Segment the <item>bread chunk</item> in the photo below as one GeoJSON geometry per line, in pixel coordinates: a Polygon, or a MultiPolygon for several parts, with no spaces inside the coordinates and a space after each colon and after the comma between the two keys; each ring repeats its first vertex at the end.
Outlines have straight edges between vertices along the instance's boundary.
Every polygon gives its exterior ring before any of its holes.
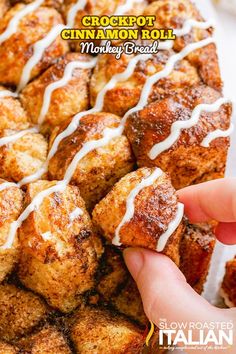
{"type": "Polygon", "coordinates": [[[44,321],[49,313],[49,309],[41,298],[29,291],[24,290],[20,289],[13,285],[9,284],[0,285],[0,335],[1,339],[8,341],[12,341],[17,339],[29,333],[38,325],[44,321]]]}
{"type": "Polygon", "coordinates": [[[180,217],[178,225],[172,234],[167,238],[163,244],[161,236],[168,230],[169,225],[175,218],[178,212],[178,200],[169,178],[166,174],[159,171],[160,175],[150,184],[140,190],[129,207],[129,210],[133,210],[133,213],[123,225],[122,222],[127,210],[127,200],[131,192],[134,193],[134,189],[145,179],[153,175],[155,169],[142,168],[130,173],[117,182],[110,192],[96,206],[93,212],[93,220],[94,224],[102,235],[107,239],[114,244],[119,245],[137,247],[145,247],[150,249],[157,250],[162,244],[162,252],[167,255],[178,264],[179,260],[179,244],[184,227],[180,217]]]}
{"type": "Polygon", "coordinates": [[[109,353],[114,354],[137,354],[141,352],[145,339],[142,330],[124,317],[114,312],[112,312],[107,309],[96,307],[85,307],[76,312],[74,316],[70,320],[70,336],[74,344],[76,351],[76,353],[87,354],[93,353],[100,354],[106,353],[109,347],[109,353]]]}
{"type": "MultiPolygon", "coordinates": [[[[63,312],[71,312],[81,301],[81,295],[86,291],[91,289],[94,285],[94,276],[97,269],[100,249],[100,241],[93,233],[89,216],[85,208],[84,202],[80,196],[78,188],[74,186],[68,186],[62,191],[56,192],[46,197],[38,208],[29,215],[20,228],[19,234],[20,238],[21,253],[19,267],[19,275],[20,279],[25,286],[44,296],[48,303],[53,307],[63,312]]],[[[34,183],[27,185],[26,196],[26,206],[30,203],[37,194],[55,185],[57,182],[39,181],[34,183]]]]}
{"type": "MultiPolygon", "coordinates": [[[[139,101],[141,92],[146,81],[149,77],[164,69],[165,66],[170,56],[175,54],[173,50],[167,51],[160,50],[157,54],[147,61],[140,60],[135,67],[134,73],[126,80],[121,82],[118,82],[113,89],[107,91],[104,98],[104,102],[103,111],[110,112],[122,116],[130,109],[136,105],[139,101]]],[[[178,62],[171,74],[164,78],[158,81],[153,86],[149,98],[149,102],[151,102],[166,95],[171,93],[174,94],[178,91],[189,86],[195,85],[200,83],[200,78],[198,74],[197,69],[186,60],[183,60],[178,62]]],[[[94,105],[98,94],[113,76],[126,70],[127,66],[134,57],[134,55],[130,55],[122,54],[121,58],[117,60],[114,55],[108,54],[99,55],[98,61],[93,73],[90,84],[90,95],[91,105],[94,105]]],[[[141,43],[144,45],[148,45],[151,43],[141,43]]]]}
{"type": "MultiPolygon", "coordinates": [[[[16,86],[19,84],[23,69],[28,60],[33,54],[33,44],[45,37],[50,30],[55,26],[63,23],[61,16],[55,9],[46,7],[40,7],[22,18],[17,28],[17,31],[0,44],[0,83],[3,84],[16,86]]],[[[39,75],[44,70],[48,68],[53,62],[57,58],[64,54],[68,51],[68,46],[67,42],[62,40],[59,34],[53,43],[47,47],[40,61],[34,67],[30,75],[31,79],[39,75]]],[[[21,10],[26,6],[22,4],[17,4],[7,12],[1,21],[0,26],[0,33],[3,33],[6,29],[11,19],[21,10]]]]}
{"type": "Polygon", "coordinates": [[[226,263],[225,272],[224,278],[221,286],[220,293],[227,307],[235,307],[236,305],[236,256],[234,259],[230,260],[226,263]]]}
{"type": "MultiPolygon", "coordinates": [[[[156,17],[153,28],[162,29],[181,29],[187,20],[191,19],[196,20],[201,22],[205,21],[194,4],[191,0],[160,0],[158,1],[152,1],[145,9],[143,13],[144,16],[155,15],[156,17]]],[[[216,47],[215,43],[210,44],[205,46],[190,53],[186,58],[191,64],[197,68],[200,76],[204,83],[217,90],[222,91],[222,83],[216,47]]],[[[177,37],[174,43],[173,49],[178,52],[191,43],[197,42],[213,35],[213,30],[211,26],[207,29],[201,29],[193,26],[192,30],[187,34],[181,37],[177,37]]],[[[152,26],[147,28],[151,30],[152,26]]]]}
{"type": "Polygon", "coordinates": [[[54,127],[59,125],[79,112],[89,108],[88,84],[90,79],[91,69],[82,69],[78,68],[74,69],[71,79],[66,82],[63,86],[54,90],[51,95],[50,104],[46,113],[46,115],[41,113],[41,109],[47,106],[44,97],[47,88],[52,84],[62,79],[65,74],[66,67],[73,62],[86,62],[92,59],[88,56],[75,53],[69,53],[57,60],[57,62],[48,69],[40,76],[26,86],[20,96],[22,104],[31,120],[33,124],[43,123],[42,130],[50,132],[54,127]]]}
{"type": "Polygon", "coordinates": [[[180,247],[180,269],[185,276],[188,283],[200,294],[202,293],[204,286],[208,273],[211,260],[216,240],[213,233],[213,229],[212,225],[208,224],[187,224],[185,233],[181,242],[180,247]]]}
{"type": "MultiPolygon", "coordinates": [[[[22,210],[23,206],[23,193],[18,187],[13,185],[6,188],[0,191],[0,254],[0,282],[2,282],[7,275],[11,272],[14,266],[18,261],[19,254],[18,245],[18,239],[16,236],[13,245],[9,248],[3,248],[8,239],[10,228],[11,223],[15,221],[19,216],[22,210]]],[[[0,188],[3,183],[7,182],[0,178],[0,188]]]]}
{"type": "Polygon", "coordinates": [[[147,166],[151,167],[156,166],[169,173],[174,187],[179,189],[192,184],[199,183],[209,180],[224,177],[227,153],[230,141],[228,137],[214,139],[208,147],[201,146],[203,139],[211,132],[217,129],[225,130],[229,128],[232,109],[231,104],[223,104],[218,111],[211,113],[203,111],[197,124],[188,129],[182,129],[178,138],[171,146],[152,159],[149,154],[154,145],[162,142],[170,136],[172,124],[178,121],[182,121],[189,120],[192,116],[193,109],[200,104],[212,104],[220,98],[220,94],[209,87],[201,85],[181,91],[175,95],[151,103],[142,110],[129,116],[126,126],[126,133],[131,144],[139,166],[147,166]]]}
{"type": "MultiPolygon", "coordinates": [[[[76,169],[70,182],[78,186],[88,209],[91,210],[98,201],[106,195],[106,194],[117,181],[127,173],[131,171],[134,165],[133,157],[129,143],[126,137],[122,135],[113,138],[105,145],[86,151],[85,155],[78,161],[76,169]]],[[[78,127],[74,133],[62,140],[57,151],[54,156],[50,161],[49,166],[49,178],[59,180],[63,179],[66,171],[68,167],[77,153],[83,151],[83,145],[91,141],[103,138],[103,133],[106,128],[117,128],[120,122],[120,118],[110,113],[97,113],[87,115],[82,118],[78,127]]],[[[51,144],[56,133],[56,130],[51,138],[51,144]]],[[[64,125],[59,131],[64,130],[64,125]]]]}
{"type": "MultiPolygon", "coordinates": [[[[1,118],[0,123],[0,131],[5,129],[20,130],[25,129],[29,127],[29,123],[27,115],[18,99],[8,96],[4,96],[6,97],[0,97],[0,114],[1,118]]],[[[0,86],[0,94],[2,93],[1,92],[6,90],[7,89],[2,86],[0,86]]]]}
{"type": "Polygon", "coordinates": [[[0,354],[18,354],[19,352],[17,348],[16,347],[9,344],[5,342],[1,341],[0,342],[0,354]]]}
{"type": "MultiPolygon", "coordinates": [[[[21,137],[11,142],[0,147],[0,158],[1,162],[0,167],[0,177],[8,180],[9,181],[18,182],[22,179],[34,173],[40,169],[45,161],[47,156],[48,148],[48,143],[46,138],[41,134],[33,131],[29,131],[21,137]]],[[[20,133],[22,131],[8,129],[0,131],[0,138],[1,138],[20,133]]]]}
{"type": "Polygon", "coordinates": [[[62,333],[58,331],[55,327],[47,325],[44,328],[33,334],[27,337],[23,338],[17,343],[18,345],[24,353],[41,354],[73,354],[67,342],[62,333]]]}

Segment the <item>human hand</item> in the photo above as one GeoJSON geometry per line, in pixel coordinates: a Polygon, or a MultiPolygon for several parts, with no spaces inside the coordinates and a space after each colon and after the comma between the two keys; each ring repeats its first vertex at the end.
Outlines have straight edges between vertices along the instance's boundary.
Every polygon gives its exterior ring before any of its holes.
{"type": "MultiPolygon", "coordinates": [[[[158,326],[160,319],[166,319],[167,325],[174,322],[181,323],[199,322],[203,323],[218,322],[226,322],[233,321],[235,329],[236,327],[236,309],[220,309],[215,307],[210,304],[193,290],[187,283],[184,276],[173,262],[166,256],[144,249],[135,249],[129,248],[124,251],[124,256],[127,266],[138,286],[143,302],[145,312],[150,321],[158,326]]],[[[192,223],[205,222],[213,219],[219,221],[216,231],[216,237],[222,242],[226,244],[236,244],[236,178],[229,178],[204,183],[182,189],[178,193],[181,202],[185,204],[185,212],[192,223]]],[[[235,353],[235,348],[232,347],[225,350],[217,350],[217,352],[228,354],[235,353]]],[[[204,349],[188,351],[192,353],[205,353],[204,349]]],[[[199,338],[199,331],[193,330],[193,338],[199,338]]]]}

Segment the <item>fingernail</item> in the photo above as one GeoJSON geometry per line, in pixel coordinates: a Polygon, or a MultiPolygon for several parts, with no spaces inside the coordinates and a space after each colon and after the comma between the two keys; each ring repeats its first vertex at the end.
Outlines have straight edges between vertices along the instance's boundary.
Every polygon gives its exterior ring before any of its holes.
{"type": "Polygon", "coordinates": [[[144,258],[143,253],[141,250],[133,248],[129,248],[124,250],[123,254],[125,261],[126,264],[134,280],[137,280],[139,272],[140,272],[143,266],[144,262],[144,258]]]}

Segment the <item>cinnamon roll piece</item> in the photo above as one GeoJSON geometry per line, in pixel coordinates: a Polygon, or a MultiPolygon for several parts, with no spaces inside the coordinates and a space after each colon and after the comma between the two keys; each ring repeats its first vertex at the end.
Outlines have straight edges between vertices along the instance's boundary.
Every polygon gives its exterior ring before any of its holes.
{"type": "MultiPolygon", "coordinates": [[[[70,312],[81,303],[81,295],[85,292],[91,289],[94,285],[95,275],[98,265],[98,261],[102,252],[100,241],[94,234],[92,228],[91,221],[85,207],[84,202],[80,196],[78,188],[74,186],[68,186],[64,189],[50,194],[44,198],[39,206],[32,212],[28,216],[21,226],[19,231],[19,235],[21,252],[19,266],[19,277],[21,281],[25,286],[42,295],[51,306],[63,312],[70,312]]],[[[56,182],[43,181],[27,184],[25,204],[28,205],[35,202],[39,193],[46,190],[51,187],[55,186],[56,182]]]]}
{"type": "Polygon", "coordinates": [[[230,103],[220,104],[220,93],[209,87],[202,85],[181,91],[172,96],[154,102],[148,105],[141,110],[129,116],[126,125],[126,134],[131,144],[139,166],[147,166],[151,167],[156,166],[169,173],[174,187],[179,189],[189,185],[223,177],[225,170],[227,153],[229,146],[229,137],[221,136],[214,138],[209,142],[209,146],[203,146],[204,139],[211,133],[217,130],[225,131],[229,129],[232,107],[230,103]],[[194,116],[194,120],[191,127],[186,127],[194,116]],[[184,126],[179,129],[179,125],[181,121],[184,126]],[[213,110],[213,112],[207,112],[208,108],[213,110]],[[201,108],[200,104],[208,104],[201,108]],[[194,113],[194,109],[201,110],[194,113]]]}
{"type": "Polygon", "coordinates": [[[174,189],[168,176],[159,169],[142,168],[130,173],[117,182],[110,192],[96,205],[93,211],[93,223],[104,237],[115,245],[120,246],[144,247],[162,252],[167,255],[178,264],[179,262],[179,245],[184,227],[182,222],[183,212],[183,208],[182,204],[178,203],[178,199],[174,189]]]}

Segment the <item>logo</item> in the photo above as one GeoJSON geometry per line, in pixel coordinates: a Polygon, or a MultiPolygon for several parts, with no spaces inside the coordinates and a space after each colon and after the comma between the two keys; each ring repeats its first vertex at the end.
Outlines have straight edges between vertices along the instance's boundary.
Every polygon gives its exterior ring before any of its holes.
{"type": "MultiPolygon", "coordinates": [[[[233,341],[234,325],[232,321],[226,322],[213,322],[175,322],[167,323],[167,319],[161,319],[158,326],[159,330],[159,334],[155,344],[159,347],[165,349],[169,349],[174,347],[178,347],[175,349],[184,350],[186,349],[191,350],[221,350],[228,349],[234,345],[233,341]]],[[[154,332],[152,327],[152,329],[149,333],[148,342],[150,339],[150,334],[154,332]]]]}

